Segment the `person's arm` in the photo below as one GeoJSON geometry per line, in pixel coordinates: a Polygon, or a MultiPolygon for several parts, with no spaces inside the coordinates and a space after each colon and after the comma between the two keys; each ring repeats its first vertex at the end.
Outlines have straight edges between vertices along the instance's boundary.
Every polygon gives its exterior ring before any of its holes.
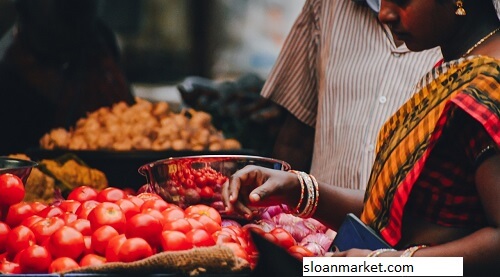
{"type": "Polygon", "coordinates": [[[273,157],[288,162],[293,169],[309,172],[311,165],[314,141],[314,128],[313,128],[299,120],[289,112],[287,112],[286,118],[284,123],[280,130],[275,143],[273,151],[273,157]]]}
{"type": "MultiPolygon", "coordinates": [[[[300,191],[300,183],[295,173],[250,165],[243,168],[232,175],[222,188],[222,196],[227,212],[231,212],[235,211],[245,215],[250,218],[255,207],[264,207],[273,205],[284,204],[290,207],[295,207],[299,201],[300,191]]],[[[359,216],[363,206],[363,192],[359,190],[346,189],[335,186],[319,183],[319,200],[317,209],[313,217],[317,219],[330,228],[337,230],[344,219],[347,213],[353,213],[359,216]]]]}

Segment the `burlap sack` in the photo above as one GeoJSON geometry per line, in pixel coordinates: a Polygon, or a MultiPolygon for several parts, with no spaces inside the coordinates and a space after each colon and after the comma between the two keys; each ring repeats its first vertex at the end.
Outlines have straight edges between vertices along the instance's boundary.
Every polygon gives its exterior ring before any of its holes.
{"type": "Polygon", "coordinates": [[[99,266],[92,266],[84,267],[66,272],[59,273],[104,273],[124,275],[142,275],[158,273],[181,273],[191,276],[195,276],[201,273],[248,273],[251,271],[250,264],[246,261],[235,256],[231,249],[221,245],[217,245],[210,247],[203,247],[180,251],[161,252],[145,259],[130,263],[116,262],[109,263],[99,266]]]}

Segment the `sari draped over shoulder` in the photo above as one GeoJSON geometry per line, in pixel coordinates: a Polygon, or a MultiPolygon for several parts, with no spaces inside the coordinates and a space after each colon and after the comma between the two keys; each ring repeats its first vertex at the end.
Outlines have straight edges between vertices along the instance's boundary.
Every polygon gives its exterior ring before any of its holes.
{"type": "Polygon", "coordinates": [[[395,246],[401,238],[403,212],[413,186],[420,175],[432,149],[440,139],[444,127],[451,117],[451,108],[459,108],[468,114],[482,126],[497,145],[500,145],[500,61],[487,57],[477,56],[472,58],[459,60],[445,64],[429,73],[425,82],[417,91],[385,124],[379,134],[377,146],[377,154],[365,195],[365,203],[361,218],[366,223],[379,232],[388,243],[395,246]]]}

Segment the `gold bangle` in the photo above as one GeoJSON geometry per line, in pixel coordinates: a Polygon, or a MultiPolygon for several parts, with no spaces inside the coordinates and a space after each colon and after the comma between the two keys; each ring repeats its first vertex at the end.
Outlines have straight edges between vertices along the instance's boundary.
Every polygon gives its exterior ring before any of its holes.
{"type": "Polygon", "coordinates": [[[301,192],[298,204],[297,205],[293,211],[294,214],[298,214],[300,210],[301,205],[302,205],[305,193],[305,188],[304,181],[302,177],[298,172],[294,170],[291,170],[289,171],[295,173],[298,179],[301,186],[301,192]]]}
{"type": "Polygon", "coordinates": [[[381,254],[387,252],[392,252],[397,250],[390,248],[384,248],[382,249],[378,249],[371,252],[366,256],[369,257],[377,257],[381,254]]]}
{"type": "Polygon", "coordinates": [[[311,179],[307,173],[299,171],[299,173],[302,177],[306,186],[308,195],[307,198],[306,204],[303,210],[298,215],[299,217],[304,218],[308,218],[310,217],[310,213],[312,209],[313,208],[315,195],[314,190],[314,186],[311,179]]]}
{"type": "Polygon", "coordinates": [[[413,257],[413,256],[415,253],[417,251],[428,246],[424,245],[415,245],[417,246],[413,246],[406,249],[400,257],[413,257]]]}
{"type": "Polygon", "coordinates": [[[319,185],[316,179],[313,175],[309,174],[309,175],[313,182],[315,189],[315,200],[314,205],[313,207],[310,215],[312,216],[315,213],[318,206],[319,200],[319,185]]]}

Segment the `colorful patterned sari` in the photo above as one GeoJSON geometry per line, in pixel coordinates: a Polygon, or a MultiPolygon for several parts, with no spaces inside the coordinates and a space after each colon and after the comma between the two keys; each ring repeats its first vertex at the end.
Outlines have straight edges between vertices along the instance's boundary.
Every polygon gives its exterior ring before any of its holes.
{"type": "Polygon", "coordinates": [[[420,175],[432,149],[440,139],[444,126],[451,117],[451,107],[462,109],[483,126],[496,144],[500,146],[500,61],[490,58],[478,56],[467,60],[462,59],[435,69],[428,76],[429,81],[388,120],[379,133],[376,158],[366,192],[364,209],[360,219],[379,232],[388,243],[395,246],[401,238],[401,229],[404,209],[413,186],[420,175]]]}

